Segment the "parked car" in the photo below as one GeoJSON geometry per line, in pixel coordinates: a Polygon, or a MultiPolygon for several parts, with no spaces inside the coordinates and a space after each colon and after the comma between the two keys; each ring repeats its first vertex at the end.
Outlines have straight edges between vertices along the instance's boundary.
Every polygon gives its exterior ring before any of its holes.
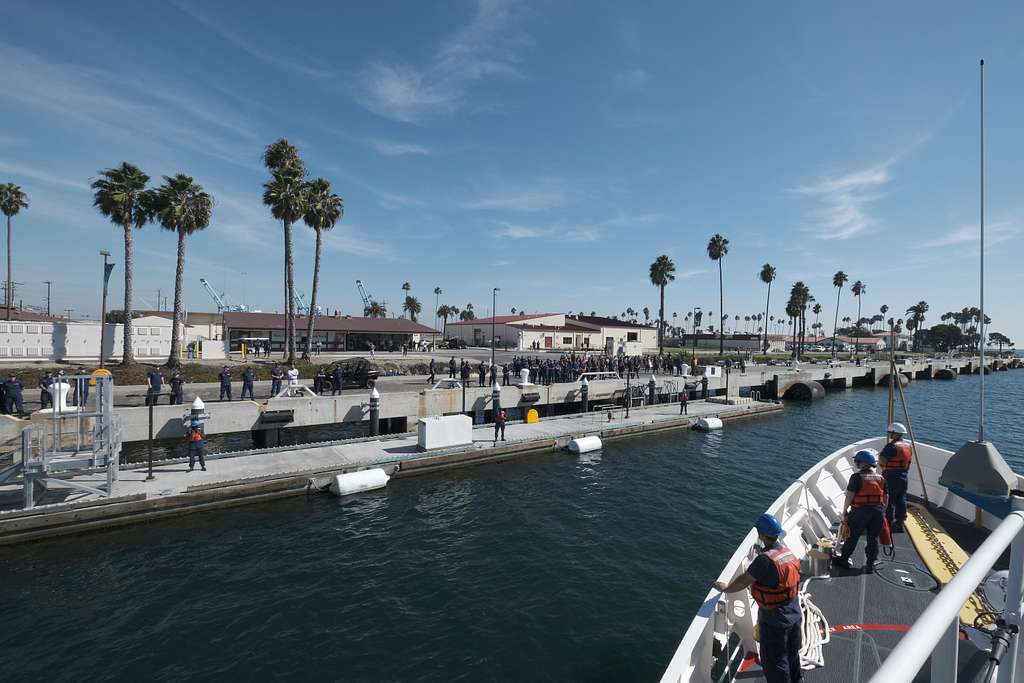
{"type": "Polygon", "coordinates": [[[463,349],[467,348],[466,343],[462,340],[458,338],[450,338],[444,342],[443,347],[449,349],[463,349]]]}
{"type": "MultiPolygon", "coordinates": [[[[354,358],[340,362],[343,372],[343,389],[352,388],[369,388],[373,386],[379,377],[379,373],[366,358],[354,358]]],[[[328,376],[324,384],[323,392],[334,391],[334,385],[328,368],[328,376]]]]}

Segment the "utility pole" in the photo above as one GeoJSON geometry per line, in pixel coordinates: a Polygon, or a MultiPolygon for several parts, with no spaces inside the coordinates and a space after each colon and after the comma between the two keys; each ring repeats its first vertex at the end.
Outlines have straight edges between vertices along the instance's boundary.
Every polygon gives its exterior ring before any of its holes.
{"type": "Polygon", "coordinates": [[[156,306],[157,312],[161,312],[161,302],[162,298],[161,295],[161,291],[158,287],[157,291],[156,306]]]}
{"type": "Polygon", "coordinates": [[[46,306],[46,310],[47,316],[51,316],[51,289],[52,281],[48,280],[43,282],[47,285],[46,306]]]}
{"type": "Polygon", "coordinates": [[[69,320],[71,319],[71,313],[72,313],[74,309],[70,308],[69,308],[64,309],[64,310],[66,314],[66,319],[69,320]]]}
{"type": "Polygon", "coordinates": [[[114,264],[107,262],[110,255],[110,251],[102,250],[98,253],[104,258],[102,297],[100,324],[101,337],[100,340],[99,365],[101,369],[104,367],[105,331],[106,305],[107,301],[108,283],[114,264]]]}

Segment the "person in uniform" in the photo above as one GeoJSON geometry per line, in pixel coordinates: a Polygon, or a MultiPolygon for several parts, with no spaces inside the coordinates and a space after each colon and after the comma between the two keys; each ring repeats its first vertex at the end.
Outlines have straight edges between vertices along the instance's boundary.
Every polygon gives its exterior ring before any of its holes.
{"type": "Polygon", "coordinates": [[[481,361],[478,368],[479,382],[479,386],[482,387],[486,386],[486,375],[487,371],[485,361],[481,361]]]}
{"type": "Polygon", "coordinates": [[[146,406],[152,406],[157,405],[159,395],[162,388],[163,375],[159,368],[153,368],[147,373],[148,381],[148,387],[146,399],[146,406]]]}
{"type": "Polygon", "coordinates": [[[242,373],[242,389],[240,399],[244,401],[247,391],[249,396],[250,400],[254,400],[254,387],[255,373],[251,366],[247,365],[246,366],[242,373]]]}
{"type": "Polygon", "coordinates": [[[220,400],[223,401],[226,397],[228,401],[232,401],[232,387],[231,382],[232,380],[229,368],[225,365],[222,370],[218,375],[220,383],[220,400]]]}
{"type": "Polygon", "coordinates": [[[843,516],[849,526],[849,535],[841,549],[840,555],[832,560],[835,565],[847,569],[851,568],[850,558],[856,547],[861,536],[866,534],[866,563],[864,567],[864,573],[873,573],[878,554],[879,539],[882,529],[884,514],[887,503],[887,492],[885,479],[873,470],[878,463],[877,451],[869,448],[858,451],[853,458],[859,471],[851,475],[848,483],[843,509],[843,516]]]}
{"type": "Polygon", "coordinates": [[[38,387],[40,391],[40,409],[44,409],[52,407],[53,403],[52,399],[51,388],[53,384],[53,380],[51,372],[47,371],[40,378],[38,382],[38,387]]]}
{"type": "Polygon", "coordinates": [[[429,363],[429,375],[427,383],[433,385],[436,381],[435,377],[436,371],[436,365],[435,361],[432,357],[429,363]]]}
{"type": "Polygon", "coordinates": [[[736,593],[748,588],[758,608],[759,648],[759,660],[767,683],[796,683],[802,680],[800,661],[802,618],[799,596],[800,568],[799,560],[781,541],[785,534],[776,516],[764,512],[758,519],[755,525],[762,547],[745,572],[728,584],[721,581],[715,582],[715,588],[725,593],[736,593]]]}
{"type": "Polygon", "coordinates": [[[281,390],[282,382],[284,378],[284,372],[279,364],[275,363],[271,371],[271,378],[272,382],[271,386],[270,395],[272,397],[276,396],[281,390]]]}
{"type": "Polygon", "coordinates": [[[171,391],[170,400],[170,405],[181,405],[183,402],[183,384],[188,380],[180,373],[182,372],[176,370],[170,380],[171,391]]]}
{"type": "Polygon", "coordinates": [[[22,382],[14,374],[10,374],[4,385],[5,393],[5,404],[6,414],[13,415],[16,407],[18,417],[24,417],[23,400],[22,392],[23,388],[22,382]]]}
{"type": "Polygon", "coordinates": [[[195,462],[198,458],[202,471],[206,471],[204,455],[204,446],[202,429],[201,424],[197,421],[193,421],[186,433],[186,437],[188,448],[189,466],[188,471],[192,472],[194,468],[195,462]]]}
{"type": "Polygon", "coordinates": [[[325,368],[321,366],[316,374],[314,378],[314,393],[321,396],[324,392],[324,386],[327,378],[327,374],[325,368]]]}
{"type": "Polygon", "coordinates": [[[498,371],[497,364],[495,363],[490,366],[489,385],[494,386],[497,382],[497,375],[498,371]]]}
{"type": "Polygon", "coordinates": [[[500,409],[495,416],[494,429],[494,443],[496,444],[499,438],[499,432],[501,441],[505,441],[505,428],[507,421],[507,414],[505,409],[500,409]]]}
{"type": "Polygon", "coordinates": [[[332,382],[333,386],[332,395],[339,395],[343,390],[343,370],[340,364],[336,364],[332,371],[332,382]]]}
{"type": "Polygon", "coordinates": [[[912,446],[904,440],[907,430],[903,423],[895,422],[888,426],[887,430],[889,441],[879,454],[882,472],[888,491],[888,503],[884,514],[893,531],[903,531],[907,515],[906,498],[908,482],[908,472],[912,462],[913,452],[912,446]]]}
{"type": "Polygon", "coordinates": [[[456,378],[456,365],[454,356],[452,356],[448,364],[449,370],[449,377],[452,379],[456,378]]]}
{"type": "Polygon", "coordinates": [[[505,363],[502,367],[502,386],[508,386],[510,382],[510,371],[509,364],[505,363]]]}

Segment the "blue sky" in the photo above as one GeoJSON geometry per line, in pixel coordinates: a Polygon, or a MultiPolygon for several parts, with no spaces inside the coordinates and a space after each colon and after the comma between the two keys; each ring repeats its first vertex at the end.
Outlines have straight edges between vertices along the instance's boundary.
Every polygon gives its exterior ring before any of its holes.
{"type": "MultiPolygon", "coordinates": [[[[0,94],[0,181],[18,182],[30,195],[32,207],[15,220],[16,279],[25,302],[42,303],[46,279],[54,280],[54,308],[97,314],[100,249],[107,248],[122,262],[120,232],[92,209],[88,183],[99,169],[130,160],[154,177],[186,171],[217,199],[212,226],[189,240],[185,294],[189,310],[213,309],[198,280],[203,275],[238,301],[270,311],[281,309],[281,231],[259,199],[266,173],[258,161],[264,145],[283,135],[299,146],[312,176],[326,176],[345,200],[345,218],[327,239],[322,280],[322,303],[349,313],[362,309],[353,281],[361,278],[376,297],[397,305],[406,279],[430,312],[435,285],[445,290],[441,301],[487,313],[492,286],[501,287],[498,308],[614,312],[658,304],[646,267],[661,252],[674,258],[679,277],[667,290],[667,311],[718,310],[716,273],[703,248],[717,231],[732,241],[725,267],[725,310],[731,315],[763,311],[765,292],[755,276],[766,260],[779,269],[773,315],[783,310],[782,293],[797,278],[806,281],[831,319],[835,298],[830,276],[839,268],[867,284],[864,314],[929,301],[929,324],[942,312],[977,302],[978,140],[977,61],[987,62],[989,309],[996,330],[1024,338],[1024,309],[1015,298],[1024,238],[1020,181],[1024,7],[1017,3],[785,3],[781,4],[458,2],[405,3],[135,2],[69,3],[7,0],[0,54],[8,78],[0,94]]],[[[136,307],[150,307],[173,287],[174,236],[149,225],[136,233],[136,307]]],[[[313,231],[297,226],[297,288],[309,293],[313,231]]],[[[854,297],[844,294],[841,315],[856,315],[854,297]]],[[[114,302],[121,297],[120,267],[112,280],[114,302]]]]}

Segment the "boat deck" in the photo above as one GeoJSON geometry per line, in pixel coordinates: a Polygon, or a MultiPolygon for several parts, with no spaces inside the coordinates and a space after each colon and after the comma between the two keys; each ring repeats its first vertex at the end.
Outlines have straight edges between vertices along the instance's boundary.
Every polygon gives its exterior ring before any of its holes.
{"type": "MultiPolygon", "coordinates": [[[[907,533],[894,533],[895,556],[891,558],[881,555],[875,574],[865,574],[861,568],[865,562],[863,537],[851,561],[855,568],[845,570],[833,567],[830,576],[809,578],[806,591],[822,611],[830,625],[830,642],[823,645],[824,667],[803,671],[806,682],[867,682],[938,591],[938,587],[907,533]]],[[[988,638],[981,635],[977,640],[961,639],[959,658],[959,681],[978,681],[987,661],[988,638]]],[[[933,515],[966,552],[971,553],[984,541],[986,532],[975,528],[971,523],[946,511],[929,508],[933,515]]],[[[737,673],[737,681],[765,681],[759,666],[737,673]]],[[[915,681],[929,681],[929,671],[927,663],[915,681]]],[[[1008,557],[1004,555],[996,569],[1006,568],[1008,557]]]]}

